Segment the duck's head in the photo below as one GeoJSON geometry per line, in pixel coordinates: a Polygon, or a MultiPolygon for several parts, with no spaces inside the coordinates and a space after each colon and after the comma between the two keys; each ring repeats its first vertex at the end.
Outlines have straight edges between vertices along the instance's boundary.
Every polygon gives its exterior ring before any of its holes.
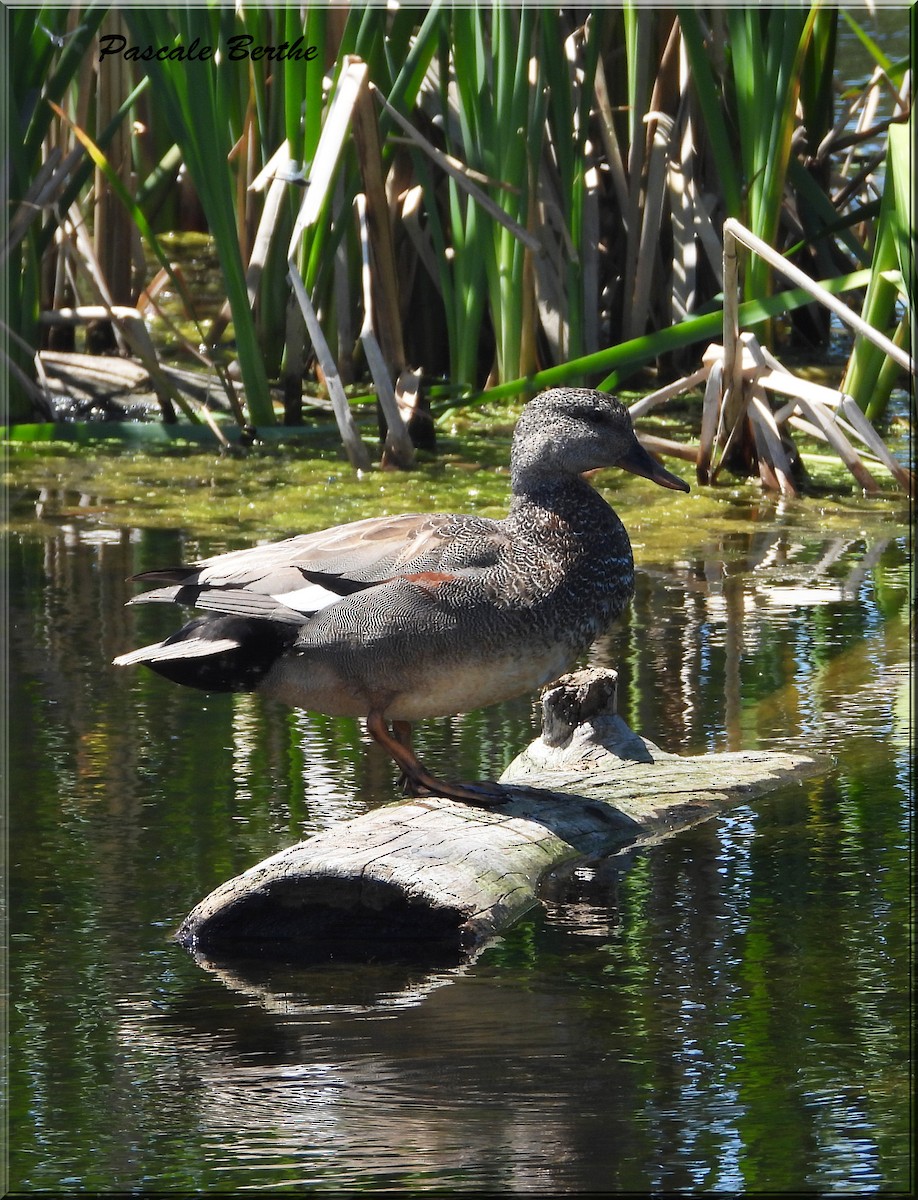
{"type": "Polygon", "coordinates": [[[646,478],[666,488],[688,492],[689,485],[657,463],[637,440],[628,411],[622,403],[611,395],[587,389],[556,388],[534,397],[525,407],[516,427],[511,453],[511,469],[514,480],[521,481],[529,472],[579,475],[599,468],[616,466],[646,478]]]}

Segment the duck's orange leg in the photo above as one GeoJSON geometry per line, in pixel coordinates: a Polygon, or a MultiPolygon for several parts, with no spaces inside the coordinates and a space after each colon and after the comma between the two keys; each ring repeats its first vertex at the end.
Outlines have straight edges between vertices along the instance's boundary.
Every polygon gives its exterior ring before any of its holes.
{"type": "Polygon", "coordinates": [[[412,750],[412,726],[408,721],[392,721],[391,732],[395,740],[410,751],[412,750]]]}
{"type": "Polygon", "coordinates": [[[505,793],[495,784],[466,784],[443,781],[431,774],[418,759],[411,748],[411,726],[406,722],[393,722],[392,733],[380,712],[373,711],[367,716],[367,728],[372,738],[386,750],[403,772],[408,787],[416,794],[421,791],[473,804],[484,805],[499,804],[506,799],[505,793]]]}
{"type": "MultiPolygon", "coordinates": [[[[410,723],[405,721],[391,721],[391,732],[395,740],[412,752],[412,727],[410,723]]],[[[418,789],[412,785],[405,772],[401,770],[399,778],[399,784],[404,794],[414,796],[418,794],[418,789]]]]}

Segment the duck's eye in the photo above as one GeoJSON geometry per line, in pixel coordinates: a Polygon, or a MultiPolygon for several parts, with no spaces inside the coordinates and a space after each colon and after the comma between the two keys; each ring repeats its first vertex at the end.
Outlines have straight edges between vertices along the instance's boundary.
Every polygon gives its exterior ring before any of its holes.
{"type": "Polygon", "coordinates": [[[589,424],[596,426],[605,425],[607,414],[603,410],[591,407],[585,407],[579,411],[578,415],[589,424]]]}

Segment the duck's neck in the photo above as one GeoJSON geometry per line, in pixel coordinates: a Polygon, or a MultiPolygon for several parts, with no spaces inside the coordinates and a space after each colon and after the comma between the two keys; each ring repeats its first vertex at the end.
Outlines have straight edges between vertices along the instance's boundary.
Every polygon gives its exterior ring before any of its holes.
{"type": "Polygon", "coordinates": [[[562,518],[566,524],[576,526],[612,523],[617,526],[621,524],[613,509],[593,487],[578,475],[530,471],[515,478],[509,513],[510,518],[523,518],[538,511],[562,518]]]}
{"type": "Polygon", "coordinates": [[[634,568],[630,540],[622,521],[597,491],[581,477],[555,473],[535,486],[516,487],[504,528],[526,564],[521,571],[537,570],[540,585],[561,607],[570,604],[571,645],[583,650],[623,609],[633,590],[634,568]]]}

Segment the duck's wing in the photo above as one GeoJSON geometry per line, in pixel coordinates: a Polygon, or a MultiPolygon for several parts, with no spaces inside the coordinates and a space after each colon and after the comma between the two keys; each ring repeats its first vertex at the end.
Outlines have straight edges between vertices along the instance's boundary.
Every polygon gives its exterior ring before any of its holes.
{"type": "Polygon", "coordinates": [[[219,555],[191,565],[144,572],[132,577],[136,582],[170,584],[137,596],[131,603],[156,601],[188,604],[199,608],[295,624],[344,596],[391,580],[438,573],[441,577],[479,572],[493,563],[508,540],[500,522],[484,518],[446,514],[407,514],[399,516],[372,518],[273,543],[219,555]]]}

